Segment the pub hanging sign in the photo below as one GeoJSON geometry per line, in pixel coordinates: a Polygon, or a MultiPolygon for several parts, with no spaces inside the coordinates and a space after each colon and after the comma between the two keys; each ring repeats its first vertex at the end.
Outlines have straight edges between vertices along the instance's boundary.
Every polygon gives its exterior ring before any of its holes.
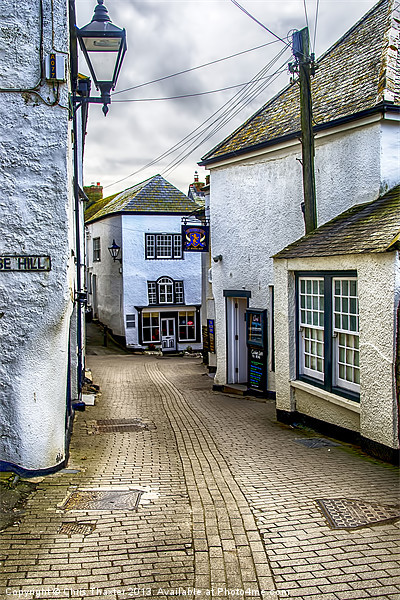
{"type": "Polygon", "coordinates": [[[182,225],[183,250],[186,252],[209,252],[209,226],[204,226],[182,225]]]}

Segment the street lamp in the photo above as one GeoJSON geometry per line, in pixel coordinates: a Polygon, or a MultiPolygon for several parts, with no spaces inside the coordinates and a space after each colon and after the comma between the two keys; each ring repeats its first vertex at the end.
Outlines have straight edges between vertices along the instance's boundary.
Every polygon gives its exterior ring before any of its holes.
{"type": "Polygon", "coordinates": [[[122,259],[120,258],[118,258],[120,250],[120,246],[117,244],[116,243],[114,238],[112,244],[108,249],[112,258],[115,263],[117,260],[122,263],[122,259]]]}
{"type": "Polygon", "coordinates": [[[84,317],[83,313],[87,295],[83,288],[84,278],[84,252],[82,231],[83,225],[83,209],[80,199],[84,196],[79,184],[82,177],[83,144],[86,133],[87,111],[88,105],[94,103],[103,104],[103,112],[106,117],[111,99],[111,92],[115,87],[127,47],[125,30],[112,24],[106,8],[103,4],[103,0],[98,0],[91,23],[81,28],[75,26],[75,0],[69,0],[71,28],[70,32],[71,48],[71,81],[72,93],[71,102],[72,108],[71,112],[73,135],[74,202],[75,207],[76,287],[75,299],[77,304],[76,316],[77,377],[78,396],[81,396],[84,378],[83,333],[84,317]],[[90,79],[80,77],[78,71],[77,40],[78,40],[86,60],[96,87],[100,92],[100,97],[90,97],[90,79]]]}
{"type": "Polygon", "coordinates": [[[113,24],[108,14],[108,9],[103,5],[104,0],[97,0],[98,4],[95,8],[93,17],[90,23],[76,31],[78,40],[97,90],[102,94],[100,98],[87,97],[82,101],[92,103],[103,103],[103,112],[106,117],[111,99],[110,92],[115,89],[116,84],[127,47],[126,40],[126,31],[113,24]]]}

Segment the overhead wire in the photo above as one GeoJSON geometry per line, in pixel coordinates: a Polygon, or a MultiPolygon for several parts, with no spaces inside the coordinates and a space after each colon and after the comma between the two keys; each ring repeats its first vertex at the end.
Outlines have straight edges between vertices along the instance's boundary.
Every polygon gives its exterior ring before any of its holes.
{"type": "Polygon", "coordinates": [[[128,179],[177,152],[181,151],[181,153],[171,161],[165,170],[170,170],[181,157],[185,153],[185,158],[199,146],[211,137],[232,119],[244,108],[251,102],[267,87],[272,83],[272,78],[276,77],[283,72],[282,67],[286,66],[286,62],[268,78],[264,78],[264,81],[254,90],[254,85],[260,82],[260,78],[276,63],[286,50],[285,47],[265,66],[257,73],[245,88],[240,90],[235,94],[209,117],[190,133],[166,151],[142,167],[122,178],[104,187],[110,187],[128,179]],[[193,148],[194,144],[199,141],[202,135],[203,139],[193,148]],[[203,136],[208,132],[207,137],[203,136]]]}
{"type": "Polygon", "coordinates": [[[317,0],[316,9],[315,23],[314,30],[313,49],[313,53],[315,53],[316,42],[317,28],[318,19],[319,11],[319,0],[317,0]]]}
{"type": "Polygon", "coordinates": [[[250,18],[276,38],[282,42],[287,46],[289,46],[288,42],[287,42],[279,36],[272,31],[261,22],[257,19],[246,9],[242,6],[241,6],[237,0],[231,0],[232,3],[236,6],[250,18]]]}
{"type": "Polygon", "coordinates": [[[236,53],[222,58],[213,60],[198,66],[190,68],[171,74],[140,84],[123,89],[116,92],[113,92],[112,97],[119,94],[146,86],[155,83],[177,76],[191,72],[226,60],[263,48],[272,44],[276,43],[276,40],[242,51],[236,53]]]}
{"type": "MultiPolygon", "coordinates": [[[[256,75],[247,88],[238,92],[229,102],[222,114],[220,115],[192,140],[192,145],[197,142],[201,134],[207,134],[205,138],[203,136],[200,143],[188,153],[189,146],[179,155],[172,161],[174,164],[186,151],[185,158],[200,145],[209,139],[236,116],[239,112],[254,100],[270,83],[270,80],[278,73],[274,72],[269,78],[269,81],[256,87],[257,79],[256,75]]],[[[263,68],[262,71],[269,69],[280,57],[285,52],[284,48],[273,60],[270,64],[263,68]]],[[[163,172],[167,172],[172,164],[170,163],[163,172]]],[[[280,75],[282,66],[278,70],[280,75]]]]}
{"type": "MultiPolygon", "coordinates": [[[[203,92],[192,93],[166,97],[151,98],[125,99],[116,100],[112,101],[121,103],[128,102],[143,102],[160,101],[180,99],[189,98],[211,94],[229,90],[239,87],[243,87],[253,82],[254,80],[249,81],[237,84],[203,92]]],[[[267,79],[269,79],[266,76],[254,81],[261,81],[267,79]]]]}
{"type": "MultiPolygon", "coordinates": [[[[253,100],[257,98],[259,94],[263,92],[266,86],[254,93],[254,96],[247,101],[244,105],[240,106],[226,119],[219,123],[213,130],[208,133],[206,137],[201,139],[195,146],[189,149],[185,154],[181,153],[174,162],[169,164],[163,172],[163,174],[171,173],[175,169],[198,148],[212,137],[223,127],[235,117],[238,113],[249,105],[253,100]]],[[[285,68],[280,67],[271,77],[268,86],[276,80],[279,75],[287,70],[286,61],[284,62],[285,68]]]]}
{"type": "Polygon", "coordinates": [[[306,0],[303,0],[304,10],[305,14],[306,26],[309,31],[309,25],[308,18],[307,7],[306,0]]]}

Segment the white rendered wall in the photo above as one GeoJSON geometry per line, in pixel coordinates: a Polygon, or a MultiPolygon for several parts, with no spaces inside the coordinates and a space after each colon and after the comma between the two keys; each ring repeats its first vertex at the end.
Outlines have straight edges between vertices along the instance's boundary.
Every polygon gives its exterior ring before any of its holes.
{"type": "Polygon", "coordinates": [[[121,264],[118,260],[114,262],[109,252],[108,247],[112,245],[113,239],[122,248],[121,216],[112,216],[105,219],[97,221],[87,226],[89,233],[87,240],[87,251],[89,271],[97,277],[97,292],[98,306],[97,315],[101,323],[108,326],[112,330],[115,335],[124,336],[124,330],[122,310],[123,305],[121,264]],[[101,261],[93,261],[93,239],[100,238],[101,250],[101,261]]]}
{"type": "MultiPolygon", "coordinates": [[[[211,167],[211,240],[212,256],[223,255],[223,261],[212,264],[213,293],[215,301],[217,352],[217,369],[215,384],[226,384],[226,359],[225,302],[223,290],[251,290],[249,307],[268,308],[270,303],[268,286],[274,284],[273,267],[271,256],[304,234],[304,223],[301,207],[303,196],[300,143],[293,142],[283,147],[267,150],[264,154],[232,161],[220,166],[211,167]]],[[[383,167],[388,154],[400,155],[394,135],[387,135],[383,145],[381,123],[377,121],[326,132],[317,136],[315,165],[318,218],[319,226],[353,205],[376,199],[383,184],[382,177],[393,180],[393,168],[388,175],[383,167]]]]}
{"type": "MultiPolygon", "coordinates": [[[[184,259],[160,260],[145,260],[145,233],[181,233],[181,215],[122,215],[123,239],[123,264],[124,296],[123,300],[124,314],[136,314],[136,327],[126,329],[126,338],[127,344],[135,345],[139,343],[138,332],[138,314],[135,306],[148,306],[148,299],[147,280],[156,281],[159,277],[168,276],[175,280],[182,280],[184,284],[184,300],[186,306],[200,305],[202,300],[201,295],[201,253],[184,253],[184,259]]],[[[163,310],[168,311],[167,304],[163,310]]],[[[190,343],[184,343],[185,348],[190,343]]]]}
{"type": "Polygon", "coordinates": [[[317,259],[305,259],[275,260],[275,333],[277,409],[285,411],[295,411],[360,433],[364,437],[393,448],[398,448],[397,404],[394,373],[395,361],[395,343],[396,311],[399,297],[400,281],[400,266],[397,252],[379,254],[326,257],[317,259]],[[356,270],[358,275],[360,335],[360,404],[314,388],[310,385],[296,387],[296,377],[295,284],[294,272],[303,271],[356,270]]]}
{"type": "MultiPolygon", "coordinates": [[[[145,233],[181,233],[181,215],[116,215],[97,221],[88,225],[87,251],[89,272],[97,276],[98,318],[104,324],[111,328],[116,335],[125,336],[127,344],[132,346],[139,345],[138,326],[138,312],[136,306],[148,307],[148,296],[147,281],[154,281],[163,276],[167,276],[184,282],[184,292],[185,306],[201,305],[201,253],[184,253],[184,259],[145,260],[145,233]],[[122,264],[118,261],[114,263],[107,249],[114,239],[121,248],[122,264]],[[96,236],[101,238],[101,262],[93,261],[93,240],[96,236]],[[136,324],[135,328],[126,328],[125,318],[126,314],[135,315],[136,324]]],[[[171,306],[166,305],[160,310],[169,311],[171,306]]],[[[159,308],[152,307],[153,311],[159,308]]]]}
{"type": "MultiPolygon", "coordinates": [[[[0,400],[2,416],[0,458],[7,463],[28,470],[51,469],[65,460],[65,425],[69,329],[73,304],[74,264],[71,254],[73,218],[70,182],[71,178],[70,126],[68,118],[68,84],[60,84],[58,102],[51,86],[44,84],[38,88],[39,96],[30,91],[18,92],[10,88],[28,89],[36,85],[40,77],[40,34],[39,1],[19,4],[17,11],[14,0],[2,0],[2,36],[11,43],[1,45],[0,104],[0,119],[2,126],[2,143],[0,149],[0,205],[1,217],[0,254],[47,255],[51,256],[51,270],[47,272],[0,272],[0,322],[1,326],[0,351],[0,400]]],[[[43,46],[45,54],[52,50],[52,36],[58,52],[68,53],[68,29],[67,2],[44,0],[43,46]]]]}
{"type": "Polygon", "coordinates": [[[386,120],[382,123],[381,136],[381,192],[384,193],[398,184],[399,180],[400,166],[400,115],[388,113],[386,120]]]}

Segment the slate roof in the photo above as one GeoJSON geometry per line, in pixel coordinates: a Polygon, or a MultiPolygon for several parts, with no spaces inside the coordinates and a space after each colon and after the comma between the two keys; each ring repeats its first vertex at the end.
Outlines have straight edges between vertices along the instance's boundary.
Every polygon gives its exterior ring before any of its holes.
{"type": "Polygon", "coordinates": [[[356,205],[322,226],[288,246],[272,258],[284,259],[306,257],[316,257],[355,254],[378,253],[393,250],[400,246],[400,184],[374,201],[360,205],[356,205]]]}
{"type": "Polygon", "coordinates": [[[85,220],[88,221],[101,209],[105,207],[112,199],[114,199],[117,194],[116,194],[103,198],[102,198],[98,200],[89,206],[85,211],[85,220]]]}
{"type": "Polygon", "coordinates": [[[120,193],[99,201],[87,209],[85,216],[86,222],[91,222],[108,216],[114,214],[151,214],[189,214],[198,209],[198,204],[191,200],[182,192],[171,184],[160,175],[156,175],[120,193]]]}
{"type": "MultiPolygon", "coordinates": [[[[399,43],[399,10],[395,8],[396,0],[381,0],[318,60],[316,73],[312,80],[313,116],[316,124],[315,131],[335,121],[353,117],[358,114],[378,107],[385,102],[391,102],[396,106],[400,105],[400,78],[398,57],[399,43]]],[[[203,157],[199,164],[205,165],[233,155],[251,151],[272,143],[280,138],[297,137],[300,131],[300,103],[298,82],[286,87],[266,104],[233,133],[203,157]]]]}

